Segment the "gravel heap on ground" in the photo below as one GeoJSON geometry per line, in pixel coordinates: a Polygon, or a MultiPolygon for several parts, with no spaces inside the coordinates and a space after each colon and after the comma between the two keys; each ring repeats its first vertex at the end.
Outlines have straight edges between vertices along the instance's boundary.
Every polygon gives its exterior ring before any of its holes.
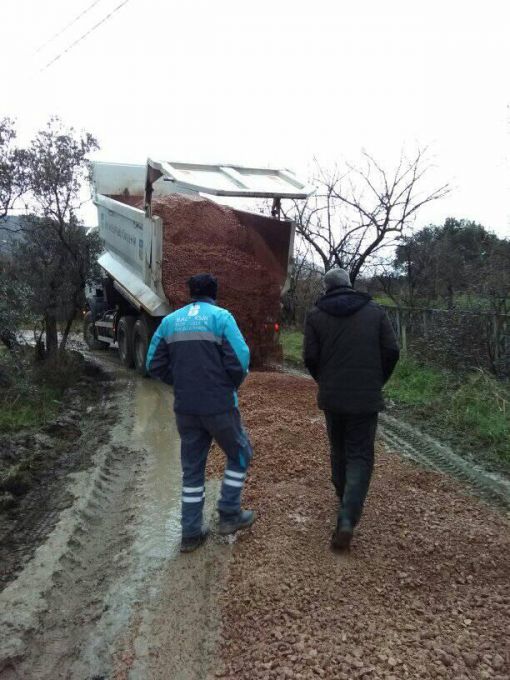
{"type": "Polygon", "coordinates": [[[245,495],[245,506],[256,508],[260,517],[251,531],[239,536],[235,549],[229,584],[222,599],[223,615],[222,655],[225,666],[216,677],[251,680],[258,678],[399,679],[451,678],[458,680],[494,678],[500,680],[510,679],[510,523],[506,518],[465,494],[455,482],[443,476],[419,468],[379,449],[370,497],[350,555],[330,552],[329,541],[337,507],[329,478],[327,444],[322,415],[315,406],[315,387],[307,380],[274,373],[254,373],[248,379],[241,392],[241,408],[255,448],[255,456],[245,495]]]}
{"type": "MultiPolygon", "coordinates": [[[[266,339],[263,325],[267,322],[277,323],[280,317],[280,286],[284,283],[285,275],[273,254],[262,238],[255,231],[244,226],[233,209],[203,198],[193,198],[176,194],[162,198],[155,198],[152,203],[152,213],[163,219],[163,247],[162,280],[164,291],[171,305],[177,308],[189,303],[189,294],[186,282],[192,275],[203,272],[211,272],[218,278],[219,288],[218,304],[232,312],[248,343],[256,360],[266,339]]],[[[118,200],[142,209],[143,199],[137,197],[111,196],[118,200]]]]}

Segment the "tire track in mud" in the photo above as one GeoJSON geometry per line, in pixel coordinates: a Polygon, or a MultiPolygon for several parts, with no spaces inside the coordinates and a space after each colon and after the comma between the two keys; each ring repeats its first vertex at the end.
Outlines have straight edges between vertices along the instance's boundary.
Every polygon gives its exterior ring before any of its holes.
{"type": "MultiPolygon", "coordinates": [[[[381,412],[379,419],[378,435],[390,451],[400,454],[427,468],[451,475],[468,486],[475,494],[491,504],[510,510],[510,481],[497,474],[489,472],[473,462],[456,454],[449,446],[439,441],[415,427],[390,415],[385,412],[381,412]]],[[[304,370],[293,366],[286,366],[284,371],[289,374],[309,380],[313,379],[304,370]]]]}
{"type": "Polygon", "coordinates": [[[28,489],[13,512],[2,516],[0,524],[0,588],[5,588],[16,576],[32,557],[38,545],[44,541],[59,521],[60,513],[71,505],[72,499],[67,488],[67,481],[71,475],[90,467],[93,455],[108,438],[108,430],[117,418],[117,406],[109,399],[110,379],[101,371],[91,389],[91,376],[86,376],[66,393],[66,404],[61,414],[39,431],[26,433],[12,439],[12,449],[19,447],[19,459],[30,471],[28,489]],[[83,419],[84,412],[92,414],[89,418],[83,419]]]}
{"type": "MultiPolygon", "coordinates": [[[[67,549],[59,561],[59,569],[53,576],[53,586],[47,597],[47,613],[44,618],[44,628],[31,640],[29,667],[33,677],[42,678],[75,677],[89,678],[91,669],[97,677],[107,665],[112,631],[101,640],[96,639],[93,652],[94,659],[88,658],[91,651],[87,642],[98,627],[103,627],[110,607],[108,595],[112,583],[120,579],[129,566],[129,550],[133,542],[132,520],[134,515],[132,496],[140,463],[130,463],[127,458],[134,453],[125,447],[112,447],[111,453],[99,469],[86,505],[79,513],[79,520],[68,543],[67,549]],[[67,675],[62,674],[65,667],[67,675]]],[[[129,595],[125,604],[129,606],[129,595]]]]}
{"type": "MultiPolygon", "coordinates": [[[[83,659],[87,638],[108,609],[108,588],[128,566],[128,552],[133,541],[132,522],[136,508],[132,498],[137,476],[143,466],[144,456],[125,445],[95,442],[92,438],[91,444],[97,447],[92,467],[85,471],[68,475],[73,481],[68,490],[75,498],[73,505],[62,512],[55,528],[19,576],[0,596],[0,631],[3,642],[0,652],[0,669],[3,678],[46,678],[89,677],[90,660],[83,659]]],[[[112,438],[128,425],[134,383],[128,379],[119,381],[115,391],[127,396],[120,419],[112,431],[112,438]]],[[[99,659],[106,650],[96,650],[99,659]]],[[[104,636],[104,645],[108,647],[108,636],[104,636]]]]}
{"type": "MultiPolygon", "coordinates": [[[[205,679],[214,660],[219,631],[218,602],[232,547],[217,539],[209,541],[198,556],[179,556],[181,479],[178,435],[173,417],[171,390],[158,382],[145,380],[121,368],[111,356],[96,359],[104,370],[116,373],[112,399],[118,412],[118,421],[111,427],[109,440],[98,443],[92,467],[69,477],[72,482],[67,490],[75,499],[72,506],[62,511],[55,527],[13,583],[0,594],[0,674],[3,680],[56,680],[60,678],[83,680],[134,680],[180,678],[191,680],[205,679]]],[[[210,517],[219,487],[219,480],[209,480],[206,493],[206,518],[210,517]]]]}
{"type": "Polygon", "coordinates": [[[490,503],[510,510],[510,482],[495,474],[489,472],[472,462],[453,452],[451,448],[409,424],[399,420],[386,413],[380,413],[380,420],[379,435],[390,451],[396,452],[428,468],[451,475],[467,485],[478,496],[490,503]]]}

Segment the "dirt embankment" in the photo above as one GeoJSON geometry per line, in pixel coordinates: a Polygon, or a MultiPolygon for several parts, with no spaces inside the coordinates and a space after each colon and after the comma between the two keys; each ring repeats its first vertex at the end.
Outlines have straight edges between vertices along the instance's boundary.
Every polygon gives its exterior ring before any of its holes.
{"type": "Polygon", "coordinates": [[[115,407],[104,408],[111,386],[111,378],[92,363],[83,361],[74,386],[66,390],[58,416],[39,429],[7,434],[0,436],[0,578],[0,586],[5,587],[24,566],[55,525],[62,510],[70,506],[73,500],[67,489],[69,473],[77,472],[91,466],[91,457],[100,443],[106,440],[110,426],[115,419],[115,407]]]}
{"type": "Polygon", "coordinates": [[[332,554],[328,545],[337,505],[329,480],[327,442],[321,413],[316,409],[314,384],[299,378],[275,374],[252,374],[241,392],[241,408],[255,448],[255,456],[246,491],[246,503],[259,511],[259,521],[235,546],[229,582],[222,600],[223,615],[221,653],[224,666],[215,676],[232,679],[283,678],[350,680],[354,678],[416,679],[443,678],[508,680],[510,674],[510,521],[468,495],[451,479],[419,468],[379,448],[370,497],[350,555],[332,554]]]}

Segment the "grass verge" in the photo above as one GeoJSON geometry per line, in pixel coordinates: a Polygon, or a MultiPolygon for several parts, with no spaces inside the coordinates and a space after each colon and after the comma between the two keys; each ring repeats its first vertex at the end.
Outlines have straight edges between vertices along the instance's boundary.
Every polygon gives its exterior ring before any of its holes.
{"type": "Polygon", "coordinates": [[[26,428],[36,428],[55,417],[59,409],[61,395],[61,391],[54,388],[44,386],[29,394],[18,394],[13,398],[8,394],[4,394],[0,402],[0,433],[14,432],[26,428]]]}
{"type": "Polygon", "coordinates": [[[70,352],[60,355],[57,359],[40,362],[34,361],[33,352],[30,348],[25,348],[18,354],[16,362],[12,356],[3,354],[0,358],[0,433],[13,433],[21,430],[37,428],[55,417],[61,408],[65,390],[82,377],[85,365],[83,357],[75,352],[70,352]]]}
{"type": "Polygon", "coordinates": [[[413,420],[425,423],[439,437],[449,441],[460,451],[468,452],[477,460],[499,464],[510,469],[510,386],[481,371],[464,374],[459,374],[424,365],[410,357],[404,357],[398,364],[394,374],[385,389],[386,396],[400,409],[413,420]]]}
{"type": "MultiPolygon", "coordinates": [[[[408,355],[400,360],[391,379],[385,388],[385,397],[391,408],[401,414],[403,418],[425,427],[432,435],[451,443],[459,453],[469,453],[476,460],[510,470],[510,385],[481,371],[464,374],[457,373],[422,364],[408,355]]],[[[294,364],[301,364],[302,331],[283,330],[282,337],[284,359],[294,364]]]]}
{"type": "Polygon", "coordinates": [[[282,329],[280,338],[283,350],[284,360],[294,364],[302,365],[302,357],[303,335],[302,331],[286,329],[282,329]]]}

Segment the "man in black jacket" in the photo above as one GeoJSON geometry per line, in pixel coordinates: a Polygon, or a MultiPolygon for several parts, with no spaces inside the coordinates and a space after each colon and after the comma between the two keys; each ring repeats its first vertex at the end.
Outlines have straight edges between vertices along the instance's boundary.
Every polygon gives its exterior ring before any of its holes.
{"type": "Polygon", "coordinates": [[[331,269],[324,277],[326,292],[307,315],[304,342],[304,363],[318,385],[318,406],[324,411],[331,451],[332,480],[341,503],[336,529],[332,535],[331,546],[336,549],[349,549],[354,527],[360,520],[372,473],[374,460],[374,444],[379,410],[383,409],[382,387],[391,375],[399,357],[399,348],[393,329],[383,309],[373,301],[369,295],[353,290],[348,273],[342,269],[331,269]]]}

